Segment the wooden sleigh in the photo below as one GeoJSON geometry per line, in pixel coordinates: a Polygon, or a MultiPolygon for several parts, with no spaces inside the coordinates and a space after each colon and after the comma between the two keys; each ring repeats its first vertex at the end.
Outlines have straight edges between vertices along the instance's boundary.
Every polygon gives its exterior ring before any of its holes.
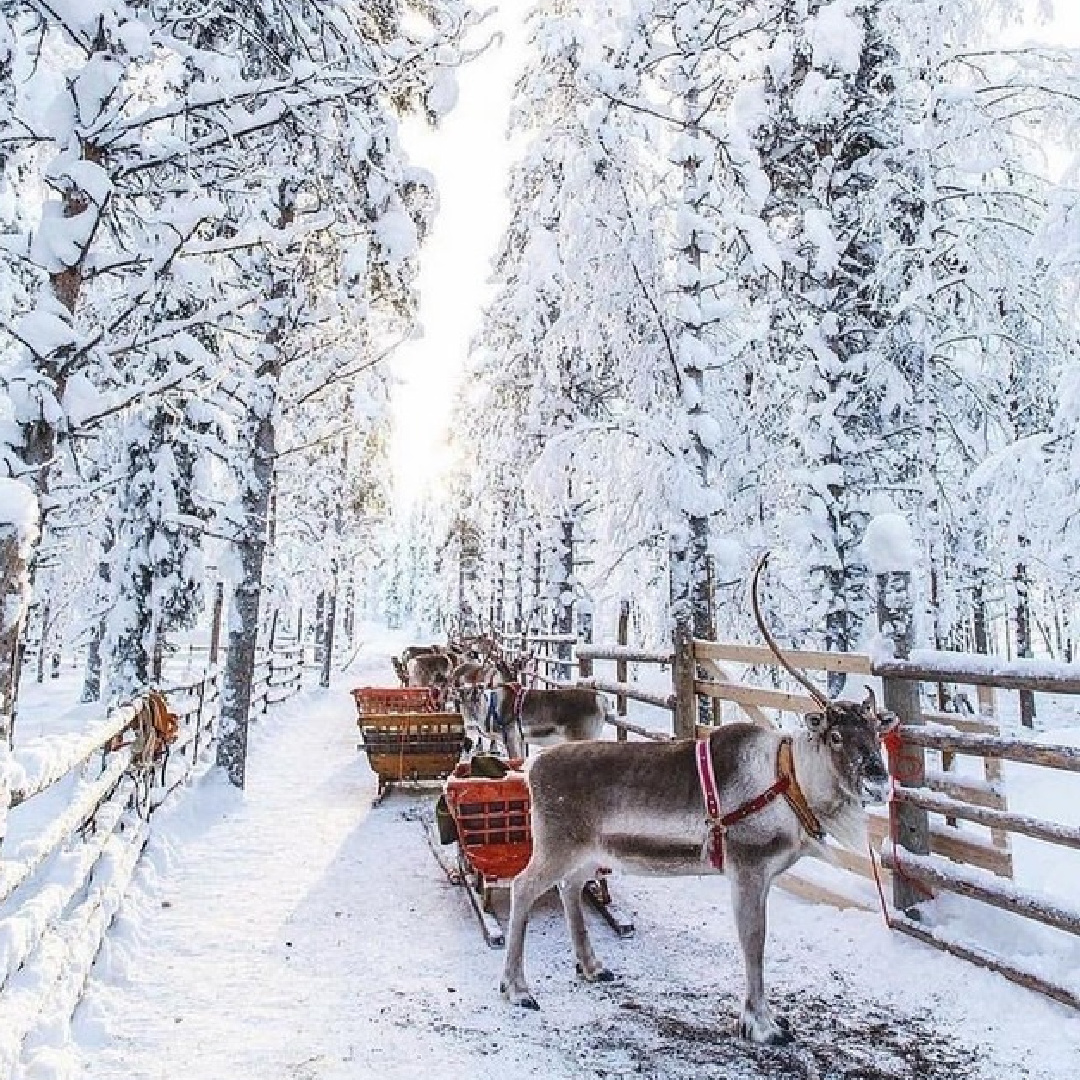
{"type": "Polygon", "coordinates": [[[396,688],[373,687],[353,689],[352,694],[358,710],[358,725],[369,762],[378,779],[377,803],[394,784],[439,781],[451,775],[466,746],[465,722],[459,713],[439,711],[439,698],[426,687],[396,688]]]}

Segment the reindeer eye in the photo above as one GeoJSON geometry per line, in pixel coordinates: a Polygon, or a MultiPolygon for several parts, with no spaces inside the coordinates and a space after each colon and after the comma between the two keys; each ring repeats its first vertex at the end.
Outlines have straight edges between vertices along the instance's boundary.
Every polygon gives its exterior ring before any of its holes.
{"type": "Polygon", "coordinates": [[[829,742],[833,749],[840,750],[843,746],[843,736],[839,729],[834,728],[829,731],[829,742]]]}

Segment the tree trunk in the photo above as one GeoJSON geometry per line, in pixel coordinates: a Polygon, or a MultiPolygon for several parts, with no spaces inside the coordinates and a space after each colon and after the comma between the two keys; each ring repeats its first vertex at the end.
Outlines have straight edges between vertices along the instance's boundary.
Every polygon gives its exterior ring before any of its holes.
{"type": "Polygon", "coordinates": [[[524,527],[519,527],[515,580],[513,631],[516,635],[521,633],[525,622],[525,556],[526,544],[524,527]]]}
{"type": "MultiPolygon", "coordinates": [[[[276,452],[276,407],[282,373],[281,340],[285,331],[284,316],[277,311],[293,286],[287,272],[275,268],[269,293],[271,322],[254,376],[248,389],[247,412],[248,429],[253,434],[251,459],[244,463],[241,502],[241,522],[236,543],[240,559],[241,575],[233,591],[223,687],[217,758],[233,785],[244,787],[249,717],[256,656],[264,566],[269,534],[270,508],[276,452]]],[[[293,222],[295,191],[285,180],[278,185],[278,229],[287,229],[293,222]]]]}
{"type": "Polygon", "coordinates": [[[6,526],[0,531],[0,746],[10,746],[13,738],[14,715],[19,664],[19,649],[23,622],[29,597],[27,568],[19,536],[14,528],[6,526]]]}
{"type": "Polygon", "coordinates": [[[102,660],[102,647],[105,631],[105,618],[100,618],[93,626],[88,647],[84,671],[84,678],[81,699],[82,703],[89,703],[101,700],[103,667],[102,660]]]}
{"type": "MultiPolygon", "coordinates": [[[[1015,624],[1016,630],[1016,654],[1018,658],[1032,658],[1033,650],[1029,582],[1026,564],[1017,563],[1014,573],[1014,581],[1016,592],[1015,624]]],[[[1020,717],[1022,725],[1029,728],[1034,726],[1035,709],[1034,692],[1022,689],[1019,693],[1020,717]]],[[[1019,542],[1022,548],[1029,547],[1029,542],[1022,536],[1019,542]]]]}
{"type": "Polygon", "coordinates": [[[336,589],[329,593],[326,609],[325,645],[323,653],[320,685],[326,689],[330,686],[336,627],[337,599],[336,589]]]}
{"type": "Polygon", "coordinates": [[[219,656],[220,643],[224,605],[224,585],[219,581],[215,585],[211,630],[208,658],[208,664],[212,665],[217,663],[219,656]]]}
{"type": "Polygon", "coordinates": [[[102,700],[103,648],[106,632],[106,621],[105,612],[108,601],[111,579],[111,563],[109,557],[113,545],[114,533],[107,523],[103,544],[103,553],[97,567],[99,601],[103,613],[96,619],[91,632],[84,672],[84,679],[81,699],[84,704],[102,700]]]}
{"type": "Polygon", "coordinates": [[[228,633],[217,756],[217,764],[224,768],[230,781],[238,787],[244,787],[245,777],[249,712],[252,698],[252,680],[255,667],[264,561],[267,538],[267,519],[276,434],[272,410],[268,410],[257,423],[254,450],[241,500],[242,516],[241,534],[237,544],[241,570],[240,580],[234,586],[230,606],[231,615],[228,633]]]}
{"type": "Polygon", "coordinates": [[[314,619],[314,662],[320,665],[323,661],[326,621],[325,615],[326,603],[326,594],[323,590],[316,595],[314,619]]]}
{"type": "Polygon", "coordinates": [[[42,605],[36,666],[36,681],[39,685],[44,682],[45,661],[49,635],[49,627],[51,615],[51,600],[46,596],[42,605]]]}

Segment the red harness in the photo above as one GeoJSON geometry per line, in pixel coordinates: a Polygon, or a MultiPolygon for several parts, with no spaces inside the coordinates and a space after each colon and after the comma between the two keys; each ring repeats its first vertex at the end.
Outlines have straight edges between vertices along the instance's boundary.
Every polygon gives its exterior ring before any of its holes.
{"type": "Polygon", "coordinates": [[[714,771],[709,736],[696,742],[696,760],[699,779],[706,811],[706,821],[709,829],[707,851],[709,862],[718,871],[724,870],[724,835],[730,826],[762,810],[781,795],[785,797],[799,818],[800,822],[815,839],[822,839],[823,831],[806,802],[795,780],[792,763],[790,770],[782,765],[784,758],[790,759],[790,739],[782,739],[778,755],[777,778],[771,787],[724,816],[720,815],[720,799],[714,771]]]}
{"type": "Polygon", "coordinates": [[[514,692],[513,703],[513,714],[516,720],[520,723],[522,715],[525,699],[528,693],[528,688],[521,683],[514,683],[510,685],[514,692]]]}

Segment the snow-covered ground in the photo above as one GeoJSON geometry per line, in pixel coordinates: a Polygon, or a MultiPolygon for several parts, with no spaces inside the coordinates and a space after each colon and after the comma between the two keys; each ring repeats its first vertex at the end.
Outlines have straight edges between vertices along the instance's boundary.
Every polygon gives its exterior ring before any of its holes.
{"type": "Polygon", "coordinates": [[[531,926],[526,959],[543,1011],[531,1013],[507,1006],[496,991],[502,954],[485,947],[465,894],[449,882],[427,848],[419,817],[430,810],[430,798],[398,792],[371,809],[375,780],[358,748],[349,686],[391,683],[386,641],[376,643],[330,693],[309,692],[284,706],[254,734],[246,793],[236,793],[214,775],[159,814],[146,862],[98,963],[68,1045],[42,1054],[27,1075],[52,1076],[63,1070],[88,1080],[325,1080],[438,1077],[478,1080],[512,1077],[792,1078],[1070,1080],[1080,1074],[1080,1015],[888,930],[874,914],[813,906],[775,891],[766,967],[772,1000],[794,1023],[798,1039],[789,1049],[751,1048],[733,1036],[741,975],[725,883],[711,879],[615,879],[613,892],[638,925],[636,937],[620,941],[597,919],[594,943],[620,977],[611,985],[579,984],[556,900],[540,904],[531,926]]]}

